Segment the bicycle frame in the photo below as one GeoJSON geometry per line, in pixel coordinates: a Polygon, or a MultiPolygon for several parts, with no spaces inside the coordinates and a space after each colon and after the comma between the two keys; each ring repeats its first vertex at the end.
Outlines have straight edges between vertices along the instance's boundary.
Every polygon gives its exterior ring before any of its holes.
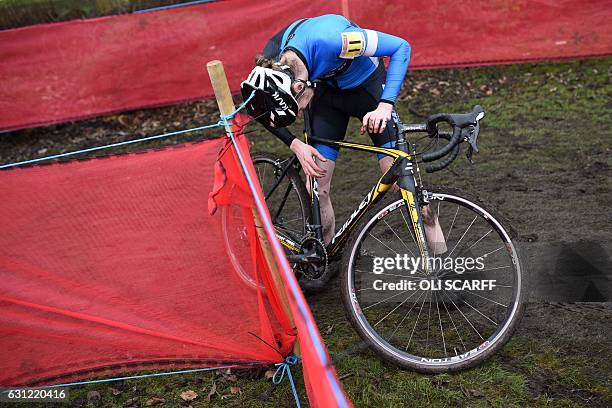
{"type": "MultiPolygon", "coordinates": [[[[337,141],[309,136],[306,131],[304,135],[306,143],[310,141],[355,150],[369,152],[373,154],[380,153],[393,158],[393,162],[391,166],[380,178],[376,184],[364,198],[338,231],[326,248],[329,256],[333,257],[338,254],[359,220],[367,210],[377,203],[393,186],[397,182],[403,199],[408,209],[411,225],[408,227],[417,243],[422,259],[428,259],[429,255],[427,240],[424,233],[423,224],[419,201],[419,192],[413,169],[413,157],[410,153],[397,149],[378,147],[364,144],[342,141],[337,141]]],[[[311,221],[307,228],[318,240],[323,241],[323,235],[321,221],[317,180],[309,176],[307,181],[310,193],[311,205],[311,221]]],[[[277,236],[281,244],[296,254],[300,253],[300,243],[294,241],[289,237],[277,231],[277,236]]],[[[274,192],[290,166],[297,165],[297,158],[294,156],[283,169],[277,181],[266,195],[266,199],[274,192]]],[[[408,150],[405,146],[403,150],[408,150]]]]}

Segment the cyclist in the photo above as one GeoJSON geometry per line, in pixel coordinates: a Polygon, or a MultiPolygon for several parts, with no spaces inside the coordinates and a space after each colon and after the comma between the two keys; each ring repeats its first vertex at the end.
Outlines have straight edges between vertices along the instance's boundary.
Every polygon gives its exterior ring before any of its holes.
{"type": "MultiPolygon", "coordinates": [[[[330,14],[295,21],[272,37],[256,60],[256,66],[241,86],[245,99],[255,90],[255,95],[247,107],[249,113],[286,144],[297,156],[307,176],[317,178],[320,205],[325,244],[329,243],[334,236],[335,218],[330,197],[331,181],[338,153],[336,148],[322,144],[309,145],[294,136],[287,128],[307,106],[312,134],[322,138],[342,140],[346,133],[349,117],[356,117],[362,122],[361,133],[367,132],[376,146],[393,147],[395,143],[391,114],[409,63],[411,45],[403,39],[384,33],[361,28],[343,16],[330,14]],[[388,73],[379,57],[390,57],[388,73]]],[[[425,232],[431,242],[442,235],[436,220],[425,211],[425,232]]],[[[393,158],[379,154],[379,166],[384,173],[392,164],[393,158]]],[[[434,253],[445,252],[438,248],[434,253]]]]}

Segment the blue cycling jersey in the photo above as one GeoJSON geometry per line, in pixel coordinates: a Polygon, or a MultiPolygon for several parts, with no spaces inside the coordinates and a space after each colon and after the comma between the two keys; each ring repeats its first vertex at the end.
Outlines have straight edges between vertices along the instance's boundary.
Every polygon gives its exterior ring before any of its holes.
{"type": "Polygon", "coordinates": [[[289,49],[295,51],[306,65],[311,80],[328,79],[335,86],[341,89],[348,89],[356,87],[365,81],[374,71],[379,63],[378,57],[389,56],[390,60],[384,89],[380,100],[394,104],[409,65],[410,47],[407,41],[395,36],[361,28],[342,16],[329,14],[294,22],[285,30],[281,43],[281,52],[289,49]]]}

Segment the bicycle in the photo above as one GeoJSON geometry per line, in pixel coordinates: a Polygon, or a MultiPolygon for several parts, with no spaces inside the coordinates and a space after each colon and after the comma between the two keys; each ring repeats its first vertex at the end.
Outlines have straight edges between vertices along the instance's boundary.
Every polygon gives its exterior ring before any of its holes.
{"type": "Polygon", "coordinates": [[[323,241],[316,179],[308,178],[308,190],[300,175],[300,165],[296,157],[284,160],[266,153],[252,156],[277,234],[297,275],[303,279],[319,279],[328,271],[329,259],[342,259],[340,282],[343,303],[348,319],[364,341],[384,359],[419,372],[434,373],[459,370],[478,364],[503,346],[513,334],[524,312],[524,276],[515,241],[517,236],[500,215],[478,199],[470,198],[458,189],[422,186],[419,166],[421,162],[437,162],[425,167],[428,173],[445,169],[456,159],[462,142],[468,143],[467,159],[471,162],[473,153],[478,152],[477,141],[484,110],[478,105],[471,112],[463,114],[434,114],[423,124],[403,124],[394,111],[393,117],[397,140],[395,148],[385,148],[357,143],[319,138],[310,133],[307,119],[304,136],[306,141],[391,156],[394,163],[364,198],[327,245],[323,241]],[[404,135],[425,133],[435,141],[446,140],[446,144],[439,149],[417,153],[415,144],[410,145],[404,135]],[[424,231],[424,208],[429,213],[428,222],[438,222],[444,234],[439,243],[430,242],[424,231]],[[401,198],[389,198],[388,193],[397,182],[401,198]],[[439,126],[443,121],[452,127],[452,133],[440,131],[439,126]],[[475,260],[470,268],[465,265],[467,259],[475,260]],[[446,246],[446,253],[435,253],[446,246]]]}

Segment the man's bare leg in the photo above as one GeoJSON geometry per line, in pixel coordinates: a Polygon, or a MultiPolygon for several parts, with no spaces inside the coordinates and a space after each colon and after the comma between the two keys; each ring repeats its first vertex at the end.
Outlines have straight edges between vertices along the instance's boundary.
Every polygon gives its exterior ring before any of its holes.
{"type": "MultiPolygon", "coordinates": [[[[430,206],[425,206],[422,211],[424,231],[428,242],[429,248],[433,256],[441,254],[447,251],[447,248],[443,233],[436,214],[431,210],[430,206]]],[[[379,164],[380,168],[383,173],[389,169],[393,163],[393,158],[387,156],[379,160],[379,164]]],[[[398,191],[398,187],[394,186],[394,191],[398,191]]]]}
{"type": "MultiPolygon", "coordinates": [[[[335,233],[335,217],[330,196],[331,182],[335,165],[335,161],[329,160],[323,162],[315,158],[317,165],[326,171],[325,175],[317,180],[321,215],[321,219],[323,230],[324,241],[326,245],[331,241],[335,233]]],[[[309,183],[307,183],[307,188],[309,188],[309,183]]]]}

